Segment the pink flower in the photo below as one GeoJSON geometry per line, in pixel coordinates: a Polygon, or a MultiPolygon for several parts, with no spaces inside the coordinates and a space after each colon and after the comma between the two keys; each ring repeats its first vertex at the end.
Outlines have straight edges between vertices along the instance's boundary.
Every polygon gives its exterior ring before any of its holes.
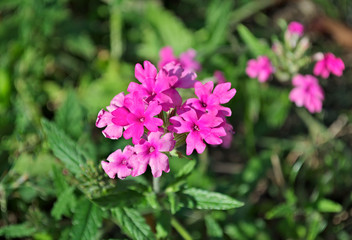
{"type": "Polygon", "coordinates": [[[130,175],[131,175],[132,169],[128,165],[129,160],[131,156],[132,156],[134,152],[132,147],[127,145],[123,151],[123,152],[119,149],[114,152],[108,156],[107,161],[108,159],[108,162],[102,161],[101,163],[102,167],[106,173],[110,178],[115,178],[115,177],[117,173],[118,178],[123,179],[130,175]]]}
{"type": "Polygon", "coordinates": [[[168,81],[164,77],[163,71],[160,71],[158,75],[155,66],[148,61],[144,61],[144,69],[140,64],[136,64],[135,71],[135,75],[137,79],[142,83],[140,84],[133,82],[130,83],[127,90],[131,93],[138,93],[138,95],[145,99],[147,103],[151,101],[157,101],[162,107],[164,111],[168,111],[172,106],[172,99],[163,92],[170,88],[168,81]]]}
{"type": "Polygon", "coordinates": [[[173,62],[176,64],[181,64],[182,68],[186,70],[187,71],[198,71],[202,68],[201,67],[200,63],[195,60],[196,55],[196,51],[194,49],[190,49],[185,52],[180,54],[180,58],[175,57],[173,53],[173,49],[169,46],[162,48],[159,53],[160,57],[160,62],[159,60],[158,66],[161,70],[166,64],[173,62]]]}
{"type": "Polygon", "coordinates": [[[223,140],[223,143],[220,145],[224,148],[230,148],[231,146],[232,141],[234,132],[233,130],[233,126],[230,124],[226,122],[225,121],[222,125],[226,132],[226,135],[220,138],[223,140]]]}
{"type": "Polygon", "coordinates": [[[172,47],[168,46],[162,48],[159,53],[160,59],[160,60],[158,64],[159,69],[163,68],[166,64],[171,63],[171,62],[178,63],[178,59],[174,56],[172,47]]]}
{"type": "Polygon", "coordinates": [[[216,82],[220,84],[221,83],[226,83],[227,81],[222,71],[217,70],[217,71],[214,72],[214,76],[216,80],[216,82]]]}
{"type": "Polygon", "coordinates": [[[331,73],[337,76],[342,76],[345,66],[341,58],[337,58],[334,54],[330,53],[326,53],[323,58],[324,59],[319,60],[315,65],[313,72],[316,76],[320,76],[324,78],[328,78],[330,74],[331,73]]]}
{"type": "Polygon", "coordinates": [[[249,60],[247,64],[246,72],[249,77],[254,78],[258,78],[259,82],[264,82],[268,80],[270,76],[274,71],[274,69],[269,58],[265,56],[260,56],[256,59],[258,60],[253,59],[249,60]]]}
{"type": "MultiPolygon", "coordinates": [[[[144,132],[144,127],[146,127],[149,131],[154,132],[158,131],[160,126],[163,125],[162,119],[157,118],[153,117],[160,113],[162,109],[160,105],[156,101],[151,102],[146,107],[143,100],[135,93],[133,97],[125,99],[125,104],[126,108],[131,112],[126,115],[120,115],[118,119],[127,119],[128,125],[123,135],[125,139],[133,138],[131,139],[134,144],[138,143],[144,132]]],[[[114,118],[112,122],[116,121],[114,118]]]]}
{"type": "Polygon", "coordinates": [[[289,24],[287,28],[287,30],[288,30],[290,34],[294,35],[295,34],[299,36],[303,36],[304,32],[304,27],[301,23],[294,21],[290,23],[289,24]]]}
{"type": "Polygon", "coordinates": [[[121,137],[123,131],[123,127],[127,125],[128,123],[125,119],[121,119],[121,121],[117,122],[114,123],[113,119],[119,118],[120,113],[127,114],[128,112],[124,107],[123,109],[124,97],[125,99],[124,93],[120,93],[114,97],[107,108],[108,112],[102,109],[98,114],[98,116],[96,121],[96,125],[99,129],[100,128],[106,127],[102,132],[105,137],[112,139],[117,139],[121,137]]]}
{"type": "Polygon", "coordinates": [[[180,54],[180,62],[184,69],[192,71],[199,71],[201,70],[201,66],[200,63],[195,60],[196,55],[196,51],[194,49],[190,49],[185,52],[180,54]]]}
{"type": "Polygon", "coordinates": [[[171,127],[169,125],[169,130],[179,134],[182,133],[189,133],[186,139],[186,154],[188,155],[192,154],[193,150],[196,149],[198,153],[202,153],[206,146],[203,141],[204,139],[208,144],[217,145],[222,143],[221,137],[226,135],[225,129],[219,126],[225,121],[221,118],[209,113],[204,113],[199,117],[194,109],[191,109],[177,116],[170,118],[171,127]]]}
{"type": "Polygon", "coordinates": [[[313,113],[316,112],[320,112],[322,108],[322,102],[324,99],[324,95],[323,91],[318,82],[317,78],[311,75],[296,75],[293,79],[292,83],[296,88],[292,89],[289,95],[289,99],[293,102],[299,107],[303,106],[307,108],[309,112],[313,113]]]}
{"type": "Polygon", "coordinates": [[[203,85],[201,82],[196,82],[195,86],[195,93],[198,98],[191,98],[186,101],[186,105],[191,105],[193,108],[202,112],[210,112],[214,114],[214,115],[221,111],[224,113],[226,113],[225,116],[230,116],[232,111],[228,108],[219,105],[229,102],[233,98],[236,93],[236,89],[231,89],[231,83],[227,82],[227,83],[218,84],[213,91],[214,83],[212,82],[208,82],[203,85]]]}
{"type": "Polygon", "coordinates": [[[163,136],[163,132],[153,132],[148,135],[147,140],[142,139],[134,148],[136,154],[132,156],[128,164],[133,168],[132,172],[132,176],[139,176],[145,172],[148,164],[151,168],[154,177],[159,177],[162,175],[162,171],[166,172],[170,172],[168,157],[161,152],[169,152],[174,148],[175,144],[175,140],[173,140],[173,136],[171,133],[167,133],[163,136]]]}

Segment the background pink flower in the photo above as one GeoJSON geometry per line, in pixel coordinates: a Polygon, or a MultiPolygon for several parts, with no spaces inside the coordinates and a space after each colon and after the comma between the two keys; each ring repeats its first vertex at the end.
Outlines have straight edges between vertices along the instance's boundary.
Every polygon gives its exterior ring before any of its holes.
{"type": "Polygon", "coordinates": [[[323,91],[318,82],[318,79],[311,75],[298,75],[294,77],[292,82],[295,87],[296,88],[292,89],[289,95],[289,99],[293,102],[299,107],[303,106],[307,108],[309,112],[313,113],[321,111],[322,107],[322,102],[324,99],[324,95],[323,91]]]}
{"type": "Polygon", "coordinates": [[[301,23],[294,21],[292,22],[290,22],[287,28],[288,32],[292,34],[297,34],[299,36],[303,36],[304,32],[304,27],[301,23]]]}
{"type": "Polygon", "coordinates": [[[254,78],[258,78],[259,82],[264,82],[268,80],[270,76],[274,71],[274,69],[269,58],[266,56],[259,56],[256,60],[254,59],[249,60],[247,64],[246,72],[249,77],[254,78]]]}
{"type": "Polygon", "coordinates": [[[324,78],[328,78],[330,74],[331,73],[337,76],[342,76],[345,67],[344,63],[341,58],[337,58],[334,54],[330,53],[326,53],[323,58],[316,63],[313,71],[314,75],[323,77],[324,78]]]}

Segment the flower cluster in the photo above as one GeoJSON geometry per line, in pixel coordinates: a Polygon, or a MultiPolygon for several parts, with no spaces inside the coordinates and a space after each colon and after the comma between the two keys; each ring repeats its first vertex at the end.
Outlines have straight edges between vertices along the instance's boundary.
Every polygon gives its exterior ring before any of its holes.
{"type": "Polygon", "coordinates": [[[158,71],[152,63],[146,61],[142,64],[135,64],[135,76],[139,83],[131,82],[128,87],[128,94],[120,93],[113,98],[109,106],[99,112],[95,125],[100,128],[105,128],[102,132],[106,138],[117,139],[122,137],[126,139],[132,139],[133,146],[126,146],[123,152],[119,149],[108,156],[107,161],[102,161],[102,167],[111,179],[117,175],[121,180],[128,176],[138,176],[144,173],[149,165],[154,177],[160,177],[163,172],[169,172],[169,153],[177,146],[186,145],[186,152],[188,156],[195,150],[201,154],[205,148],[205,142],[212,145],[228,144],[232,134],[232,126],[226,122],[226,117],[231,116],[231,110],[221,105],[230,101],[236,93],[236,89],[231,89],[231,83],[227,82],[217,84],[214,89],[214,82],[202,83],[196,80],[196,74],[192,71],[184,69],[182,64],[177,61],[172,61],[166,64],[158,71]],[[194,88],[196,97],[183,100],[178,90],[181,88],[186,89],[194,88]]]}
{"type": "Polygon", "coordinates": [[[332,74],[338,76],[342,76],[345,67],[343,61],[331,53],[318,53],[311,56],[305,56],[310,44],[308,38],[304,36],[304,26],[297,22],[292,22],[288,25],[284,35],[284,41],[282,42],[275,40],[272,47],[272,53],[270,60],[268,56],[260,56],[256,59],[252,59],[248,61],[246,71],[247,75],[251,78],[257,78],[259,82],[265,82],[274,74],[276,79],[282,82],[288,81],[292,79],[292,85],[295,87],[290,91],[289,99],[299,107],[304,106],[310,113],[320,112],[322,109],[322,102],[324,99],[324,93],[316,77],[328,78],[332,74]],[[306,66],[313,61],[317,61],[314,67],[313,74],[316,76],[310,75],[302,75],[299,73],[301,68],[306,66]]]}

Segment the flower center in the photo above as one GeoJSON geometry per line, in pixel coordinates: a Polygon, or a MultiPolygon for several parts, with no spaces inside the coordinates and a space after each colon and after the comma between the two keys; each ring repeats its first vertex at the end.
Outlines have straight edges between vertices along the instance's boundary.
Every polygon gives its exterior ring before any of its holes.
{"type": "Polygon", "coordinates": [[[207,107],[207,104],[203,102],[202,101],[202,105],[204,108],[207,107]]]}
{"type": "Polygon", "coordinates": [[[142,117],[138,120],[143,123],[145,120],[145,119],[146,118],[142,117]]]}
{"type": "Polygon", "coordinates": [[[127,164],[127,160],[125,159],[124,158],[121,162],[122,165],[126,165],[127,164]]]}
{"type": "Polygon", "coordinates": [[[151,153],[155,151],[155,149],[152,145],[149,149],[149,153],[151,153]]]}
{"type": "Polygon", "coordinates": [[[199,131],[199,127],[196,125],[194,125],[193,128],[195,131],[199,131]]]}

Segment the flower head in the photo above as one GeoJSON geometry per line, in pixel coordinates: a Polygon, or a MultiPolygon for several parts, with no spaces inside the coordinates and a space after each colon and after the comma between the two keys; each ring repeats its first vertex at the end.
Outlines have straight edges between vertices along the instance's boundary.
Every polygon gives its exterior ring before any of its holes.
{"type": "Polygon", "coordinates": [[[128,123],[128,124],[124,133],[124,137],[127,139],[132,138],[132,142],[135,144],[138,143],[144,132],[144,127],[146,127],[149,131],[154,132],[158,131],[160,127],[163,123],[162,119],[157,118],[153,117],[157,115],[161,112],[162,108],[157,102],[153,101],[146,105],[143,100],[138,94],[133,94],[133,97],[125,99],[125,104],[126,108],[130,111],[127,115],[120,115],[119,118],[126,118],[128,123]]]}
{"type": "Polygon", "coordinates": [[[129,111],[124,108],[123,107],[125,95],[122,92],[114,97],[107,108],[108,112],[103,109],[99,112],[97,117],[96,124],[97,127],[100,128],[106,127],[102,132],[105,137],[112,139],[117,139],[121,137],[123,131],[123,127],[127,125],[128,123],[125,119],[121,119],[121,121],[116,121],[116,120],[120,114],[120,113],[127,114],[128,112],[129,111]]]}
{"type": "Polygon", "coordinates": [[[296,88],[292,89],[289,95],[289,99],[293,102],[299,107],[303,106],[307,108],[309,112],[313,113],[321,111],[322,107],[322,102],[324,99],[324,95],[323,91],[318,82],[317,78],[311,75],[298,75],[294,77],[292,82],[295,87],[296,88]]]}
{"type": "Polygon", "coordinates": [[[324,54],[323,58],[318,61],[315,65],[313,71],[314,75],[323,77],[324,78],[328,78],[330,74],[331,73],[337,76],[342,76],[343,71],[345,67],[344,63],[341,58],[337,58],[334,54],[330,53],[325,53],[327,54],[324,54]]]}
{"type": "Polygon", "coordinates": [[[274,71],[274,69],[269,58],[265,56],[259,56],[256,60],[254,59],[249,60],[247,64],[246,72],[249,77],[254,78],[258,78],[259,82],[264,82],[268,80],[270,76],[274,71]]]}
{"type": "Polygon", "coordinates": [[[217,70],[217,71],[214,72],[214,76],[217,83],[221,84],[222,83],[226,83],[227,81],[222,71],[217,70]]]}
{"type": "Polygon", "coordinates": [[[152,173],[154,177],[160,177],[163,171],[168,172],[170,171],[168,157],[162,152],[169,152],[174,148],[175,144],[175,140],[173,140],[173,135],[170,133],[166,133],[164,136],[162,132],[152,132],[148,135],[147,140],[142,139],[134,148],[136,154],[131,157],[129,164],[132,168],[132,176],[138,176],[142,174],[146,171],[147,165],[151,166],[152,173]]]}
{"type": "Polygon", "coordinates": [[[301,23],[294,21],[292,22],[290,22],[287,28],[288,32],[293,35],[303,36],[304,32],[304,27],[301,23]]]}
{"type": "Polygon", "coordinates": [[[208,144],[217,145],[222,143],[221,137],[226,135],[225,129],[219,126],[223,123],[223,119],[214,115],[215,114],[207,113],[201,114],[200,118],[195,109],[190,109],[188,110],[178,116],[171,117],[169,121],[173,124],[169,128],[170,131],[180,134],[181,133],[189,133],[186,139],[186,154],[189,155],[196,149],[198,153],[202,153],[206,147],[203,141],[204,139],[208,144]]]}
{"type": "Polygon", "coordinates": [[[108,159],[108,162],[104,161],[101,162],[102,167],[106,173],[110,178],[115,178],[115,177],[117,173],[118,178],[123,179],[130,175],[131,175],[132,170],[129,166],[129,160],[132,155],[133,155],[134,151],[132,147],[127,145],[123,151],[123,152],[119,149],[114,152],[108,156],[107,161],[108,159]]]}

